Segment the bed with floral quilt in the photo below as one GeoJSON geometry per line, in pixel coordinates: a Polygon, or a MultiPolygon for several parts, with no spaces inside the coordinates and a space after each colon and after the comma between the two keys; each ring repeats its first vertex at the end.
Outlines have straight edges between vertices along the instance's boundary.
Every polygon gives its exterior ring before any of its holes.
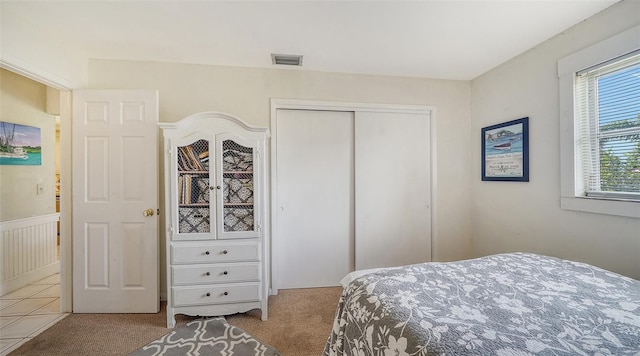
{"type": "Polygon", "coordinates": [[[332,331],[324,351],[324,356],[353,355],[400,356],[419,355],[640,355],[640,282],[587,264],[528,253],[508,253],[455,262],[418,264],[396,268],[379,270],[357,277],[348,277],[339,303],[332,331]]]}

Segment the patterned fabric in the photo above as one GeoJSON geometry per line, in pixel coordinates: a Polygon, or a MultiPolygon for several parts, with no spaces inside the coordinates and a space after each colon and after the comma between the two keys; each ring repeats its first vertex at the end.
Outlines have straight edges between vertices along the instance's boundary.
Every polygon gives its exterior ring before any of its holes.
{"type": "Polygon", "coordinates": [[[280,355],[278,351],[254,338],[241,329],[228,324],[223,316],[214,318],[195,320],[130,354],[128,356],[149,356],[156,355],[173,356],[194,355],[221,356],[225,355],[262,356],[275,356],[280,355]]]}
{"type": "Polygon", "coordinates": [[[356,279],[346,288],[340,300],[333,328],[323,354],[327,356],[340,355],[399,355],[513,355],[517,356],[540,355],[640,355],[640,282],[590,265],[526,253],[496,255],[460,262],[419,264],[369,274],[356,279]]]}
{"type": "Polygon", "coordinates": [[[197,203],[209,203],[209,195],[210,197],[209,190],[210,192],[209,185],[209,177],[199,177],[194,179],[196,183],[192,195],[196,197],[190,201],[197,203]]]}
{"type": "Polygon", "coordinates": [[[223,143],[223,171],[253,171],[253,148],[242,146],[230,140],[225,140],[223,143]]]}
{"type": "Polygon", "coordinates": [[[205,233],[210,232],[210,214],[208,206],[207,208],[179,208],[179,215],[178,219],[179,223],[179,233],[205,233]]]}
{"type": "Polygon", "coordinates": [[[224,231],[229,232],[254,231],[254,211],[252,205],[254,201],[253,170],[253,148],[243,146],[231,140],[226,140],[222,142],[223,152],[222,156],[223,166],[223,201],[225,206],[223,213],[223,221],[224,231]]]}
{"type": "Polygon", "coordinates": [[[225,203],[253,203],[253,177],[247,178],[223,178],[224,184],[224,190],[223,194],[225,203]]]}
{"type": "Polygon", "coordinates": [[[224,208],[224,231],[254,231],[254,219],[253,208],[224,208]]]}

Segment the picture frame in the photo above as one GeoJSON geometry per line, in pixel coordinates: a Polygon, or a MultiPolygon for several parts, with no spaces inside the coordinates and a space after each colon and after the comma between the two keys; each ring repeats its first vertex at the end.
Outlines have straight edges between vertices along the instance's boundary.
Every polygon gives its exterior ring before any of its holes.
{"type": "Polygon", "coordinates": [[[37,127],[25,125],[4,121],[0,121],[0,165],[16,165],[21,166],[38,165],[42,165],[42,156],[41,129],[37,127]]]}
{"type": "Polygon", "coordinates": [[[528,117],[522,118],[486,127],[481,129],[482,181],[506,181],[529,182],[529,134],[528,117]]]}

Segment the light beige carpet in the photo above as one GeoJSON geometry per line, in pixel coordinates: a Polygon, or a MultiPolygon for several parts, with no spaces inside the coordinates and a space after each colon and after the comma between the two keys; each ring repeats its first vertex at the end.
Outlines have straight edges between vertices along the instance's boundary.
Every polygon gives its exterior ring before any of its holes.
{"type": "Polygon", "coordinates": [[[269,298],[269,315],[268,320],[264,322],[260,321],[259,312],[226,316],[230,324],[241,328],[260,340],[274,347],[284,356],[290,355],[294,356],[321,355],[331,330],[339,298],[342,292],[341,286],[331,288],[324,288],[281,290],[277,296],[269,298]]]}
{"type": "MultiPolygon", "coordinates": [[[[269,297],[269,319],[263,323],[260,319],[260,314],[258,310],[243,314],[238,314],[225,317],[230,324],[239,327],[263,342],[274,347],[284,356],[304,356],[321,355],[324,346],[331,329],[335,312],[342,288],[338,287],[304,289],[281,290],[278,295],[269,297]]],[[[58,355],[62,356],[79,355],[126,355],[172,331],[166,328],[166,313],[163,305],[163,310],[157,314],[72,314],[11,353],[10,356],[27,355],[58,355]]],[[[195,318],[180,315],[176,317],[178,327],[195,318]]]]}

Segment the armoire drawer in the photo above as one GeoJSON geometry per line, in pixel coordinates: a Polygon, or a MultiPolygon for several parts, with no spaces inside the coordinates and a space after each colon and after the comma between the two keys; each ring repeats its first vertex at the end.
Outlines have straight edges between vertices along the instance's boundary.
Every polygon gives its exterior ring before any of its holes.
{"type": "Polygon", "coordinates": [[[173,307],[197,305],[220,304],[256,301],[260,301],[260,286],[258,282],[254,284],[235,284],[219,285],[197,286],[173,287],[173,307]]]}
{"type": "Polygon", "coordinates": [[[171,245],[171,262],[176,264],[185,263],[193,264],[194,263],[208,263],[231,262],[260,261],[259,248],[259,243],[227,243],[195,242],[186,244],[177,244],[171,245]]]}
{"type": "Polygon", "coordinates": [[[211,284],[235,282],[256,282],[260,281],[260,267],[259,263],[233,264],[188,265],[171,266],[173,285],[211,284]]]}

